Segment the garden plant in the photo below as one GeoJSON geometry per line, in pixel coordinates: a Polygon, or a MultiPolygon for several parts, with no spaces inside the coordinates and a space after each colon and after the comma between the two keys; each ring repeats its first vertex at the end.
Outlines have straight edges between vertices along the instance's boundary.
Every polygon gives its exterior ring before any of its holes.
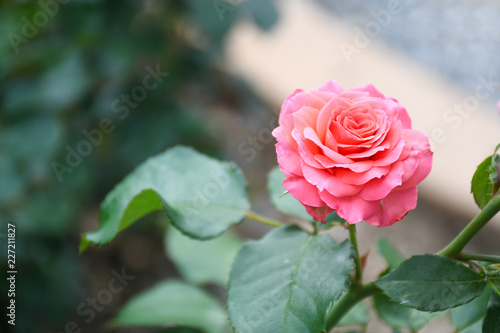
{"type": "Polygon", "coordinates": [[[332,81],[309,92],[297,90],[283,102],[278,125],[274,132],[278,165],[269,174],[268,185],[271,201],[279,211],[309,222],[307,226],[283,223],[263,216],[251,210],[245,176],[236,165],[203,155],[188,147],[176,146],[144,162],[109,193],[101,205],[99,229],[83,235],[80,247],[82,253],[90,244],[105,245],[143,216],[155,211],[165,211],[168,218],[165,240],[166,251],[181,273],[183,280],[166,280],[130,299],[109,325],[164,327],[166,332],[312,333],[331,332],[340,326],[352,326],[352,332],[364,332],[370,319],[365,299],[372,298],[376,314],[397,332],[403,328],[416,333],[431,321],[449,314],[457,332],[500,333],[500,255],[468,253],[462,251],[472,238],[500,211],[500,144],[478,167],[472,178],[471,191],[480,211],[458,235],[438,252],[403,258],[396,248],[383,238],[377,242],[377,251],[387,260],[387,269],[374,281],[364,281],[363,274],[365,257],[358,250],[356,224],[364,223],[389,228],[417,206],[417,186],[431,171],[433,153],[426,135],[412,127],[409,113],[396,99],[386,96],[372,85],[346,89],[332,81]],[[246,218],[275,227],[261,239],[245,242],[228,229],[246,218]],[[228,287],[225,307],[203,287],[209,283],[228,287]],[[330,234],[339,228],[348,229],[349,238],[337,244],[330,234]]]}

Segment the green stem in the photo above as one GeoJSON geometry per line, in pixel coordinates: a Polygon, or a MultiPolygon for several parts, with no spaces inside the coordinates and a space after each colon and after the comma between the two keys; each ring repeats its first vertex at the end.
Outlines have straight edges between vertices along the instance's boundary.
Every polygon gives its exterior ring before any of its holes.
{"type": "Polygon", "coordinates": [[[356,227],[355,224],[349,224],[348,228],[349,230],[349,237],[355,252],[355,277],[354,282],[357,283],[361,283],[362,281],[362,266],[359,251],[357,239],[356,227]]]}
{"type": "Polygon", "coordinates": [[[250,211],[246,213],[246,217],[261,223],[264,224],[275,227],[279,227],[283,226],[283,223],[282,222],[267,218],[256,213],[250,211]]]}
{"type": "Polygon", "coordinates": [[[457,255],[456,254],[456,259],[462,260],[465,261],[472,261],[470,260],[478,261],[482,261],[496,263],[500,263],[500,256],[496,255],[478,254],[471,254],[461,253],[457,255]]]}
{"type": "Polygon", "coordinates": [[[478,232],[500,211],[500,195],[497,195],[487,204],[479,214],[474,217],[471,221],[454,240],[443,249],[436,254],[450,257],[454,257],[463,250],[463,249],[478,232]]]}
{"type": "Polygon", "coordinates": [[[315,221],[312,223],[313,227],[313,235],[317,235],[319,230],[317,229],[319,229],[318,224],[321,222],[315,221]]]}
{"type": "Polygon", "coordinates": [[[366,298],[377,294],[381,292],[373,283],[369,283],[363,286],[356,284],[354,284],[349,292],[336,301],[326,319],[326,324],[327,332],[334,328],[343,316],[355,305],[359,302],[366,298]]]}

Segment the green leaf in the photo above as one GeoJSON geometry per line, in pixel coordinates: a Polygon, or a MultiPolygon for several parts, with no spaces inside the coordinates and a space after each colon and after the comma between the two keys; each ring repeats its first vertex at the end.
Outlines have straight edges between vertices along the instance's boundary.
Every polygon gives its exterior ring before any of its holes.
{"type": "Polygon", "coordinates": [[[243,242],[238,237],[228,232],[214,239],[202,241],[189,238],[174,228],[169,228],[165,238],[166,249],[168,255],[176,265],[184,278],[191,283],[196,285],[211,283],[226,285],[228,281],[232,263],[243,242]]]}
{"type": "Polygon", "coordinates": [[[143,216],[157,210],[164,209],[175,227],[185,234],[193,238],[206,239],[214,237],[226,230],[229,226],[242,220],[250,207],[248,200],[246,188],[246,181],[241,171],[231,163],[217,161],[186,147],[175,147],[149,159],[129,175],[108,194],[101,206],[99,230],[84,235],[80,246],[81,252],[92,242],[98,244],[104,244],[112,240],[118,233],[143,216]]]}
{"type": "Polygon", "coordinates": [[[189,13],[193,18],[192,22],[198,26],[196,27],[212,40],[217,41],[222,41],[224,37],[238,17],[238,7],[233,5],[232,2],[223,0],[207,1],[190,0],[185,2],[189,9],[189,13]]]}
{"type": "Polygon", "coordinates": [[[479,297],[464,305],[455,308],[450,311],[451,319],[452,323],[458,330],[462,330],[468,327],[481,320],[485,315],[490,297],[491,293],[491,289],[488,285],[483,289],[483,293],[479,297]]]}
{"type": "Polygon", "coordinates": [[[272,333],[287,332],[316,333],[325,331],[325,315],[332,302],[349,289],[349,274],[353,271],[354,265],[353,258],[354,252],[349,241],[338,244],[328,235],[310,235],[294,225],[275,229],[259,241],[252,241],[243,246],[236,258],[230,278],[227,302],[231,322],[236,332],[247,332],[272,333]]]}
{"type": "Polygon", "coordinates": [[[358,303],[346,314],[342,318],[338,323],[337,326],[360,325],[367,325],[369,321],[369,313],[368,306],[363,303],[358,303]]]}
{"type": "Polygon", "coordinates": [[[412,257],[403,262],[400,266],[390,273],[374,282],[387,295],[394,301],[416,309],[433,312],[441,311],[464,304],[479,296],[483,292],[486,282],[483,277],[464,266],[446,257],[428,254],[412,257]]]}
{"type": "Polygon", "coordinates": [[[189,328],[175,327],[176,328],[171,328],[157,332],[160,333],[204,333],[198,330],[189,328]]]}
{"type": "Polygon", "coordinates": [[[391,301],[387,296],[382,294],[383,295],[375,295],[374,300],[375,308],[380,318],[393,328],[409,328],[413,331],[419,330],[428,323],[433,320],[444,316],[447,312],[436,312],[432,313],[419,311],[391,301]]]}
{"type": "Polygon", "coordinates": [[[253,0],[251,1],[247,1],[243,3],[243,6],[247,7],[252,13],[255,22],[258,26],[264,30],[269,30],[274,26],[278,19],[278,11],[274,3],[269,0],[253,0]]]}
{"type": "Polygon", "coordinates": [[[463,330],[459,331],[461,333],[482,333],[482,330],[483,320],[481,320],[463,330]]]}
{"type": "Polygon", "coordinates": [[[400,253],[387,239],[383,238],[379,238],[377,242],[377,250],[380,255],[386,260],[389,266],[390,270],[394,270],[396,268],[404,261],[404,257],[400,253]]]}
{"type": "Polygon", "coordinates": [[[493,291],[490,300],[485,318],[483,324],[482,330],[483,328],[483,333],[500,333],[500,296],[497,291],[493,291]]]}
{"type": "Polygon", "coordinates": [[[471,191],[473,194],[475,201],[480,208],[484,208],[494,195],[498,193],[500,186],[500,155],[496,153],[500,145],[497,146],[494,154],[488,157],[478,166],[471,183],[471,191]]]}
{"type": "Polygon", "coordinates": [[[178,281],[165,281],[149,289],[134,297],[130,300],[110,323],[113,326],[169,326],[176,325],[200,329],[208,333],[221,333],[226,331],[227,327],[227,318],[225,312],[214,298],[200,289],[178,281]]]}
{"type": "Polygon", "coordinates": [[[489,201],[491,200],[493,192],[493,185],[490,180],[489,175],[489,170],[492,164],[492,156],[488,156],[478,167],[472,179],[471,187],[471,191],[473,194],[476,203],[480,208],[484,208],[489,201]]]}
{"type": "Polygon", "coordinates": [[[268,179],[268,189],[270,196],[271,201],[277,209],[279,211],[284,214],[294,216],[307,221],[312,221],[312,217],[307,213],[303,205],[296,199],[289,194],[282,185],[283,181],[285,180],[285,176],[278,166],[276,166],[269,172],[268,179]]]}
{"type": "Polygon", "coordinates": [[[17,196],[20,196],[26,185],[27,180],[23,177],[19,169],[16,165],[15,159],[6,151],[0,151],[0,173],[2,176],[2,185],[0,188],[0,202],[7,202],[8,200],[17,196]]]}
{"type": "Polygon", "coordinates": [[[339,224],[343,224],[347,225],[347,221],[339,216],[336,211],[334,211],[328,215],[326,219],[325,224],[320,223],[322,227],[323,228],[319,230],[327,229],[331,228],[331,227],[339,224]]]}

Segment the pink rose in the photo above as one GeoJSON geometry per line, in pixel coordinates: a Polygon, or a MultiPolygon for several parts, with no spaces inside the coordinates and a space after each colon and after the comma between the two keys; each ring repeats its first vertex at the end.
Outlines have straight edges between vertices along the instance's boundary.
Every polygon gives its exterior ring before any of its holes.
{"type": "Polygon", "coordinates": [[[345,90],[334,80],[319,88],[308,93],[298,89],[283,102],[278,126],[272,133],[277,140],[276,148],[279,166],[286,176],[283,186],[289,193],[303,204],[310,215],[316,220],[324,222],[328,214],[335,210],[338,215],[352,224],[362,221],[378,226],[389,226],[402,219],[408,212],[416,207],[417,195],[417,185],[429,174],[432,163],[432,154],[427,136],[419,131],[411,129],[411,120],[406,110],[396,99],[384,96],[372,84],[345,90]]]}

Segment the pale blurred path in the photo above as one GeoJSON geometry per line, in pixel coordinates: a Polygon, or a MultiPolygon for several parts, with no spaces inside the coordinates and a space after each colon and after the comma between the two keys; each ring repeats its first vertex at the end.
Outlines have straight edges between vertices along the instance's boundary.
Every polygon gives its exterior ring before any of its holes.
{"type": "MultiPolygon", "coordinates": [[[[249,80],[259,92],[274,105],[278,105],[297,88],[308,90],[319,86],[334,78],[345,88],[372,83],[383,92],[398,99],[408,110],[413,120],[413,127],[426,133],[431,139],[435,153],[433,171],[420,187],[421,193],[437,204],[470,218],[478,212],[470,193],[470,180],[477,165],[492,152],[496,144],[500,143],[500,117],[493,104],[486,100],[498,91],[498,82],[483,84],[482,82],[495,81],[485,76],[477,76],[477,98],[473,92],[464,90],[442,76],[411,60],[380,41],[376,35],[361,44],[356,31],[350,29],[344,21],[326,12],[316,4],[299,0],[287,0],[285,5],[281,1],[281,16],[278,25],[269,33],[263,33],[250,24],[241,24],[233,33],[228,44],[227,55],[232,69],[249,80]],[[355,47],[357,51],[346,58],[339,45],[355,47]]],[[[379,30],[391,29],[391,18],[386,26],[379,30]]]]}
{"type": "MultiPolygon", "coordinates": [[[[401,12],[392,16],[390,23],[386,28],[381,29],[377,39],[397,49],[410,58],[444,76],[460,86],[472,91],[476,88],[480,76],[486,77],[493,73],[498,79],[500,72],[500,58],[497,54],[500,50],[500,2],[495,0],[407,0],[401,1],[401,12]]],[[[379,11],[387,9],[390,0],[356,0],[346,1],[314,0],[335,15],[343,18],[350,29],[364,26],[378,16],[379,11]]],[[[493,92],[488,100],[494,104],[500,98],[500,88],[493,92]]]]}

